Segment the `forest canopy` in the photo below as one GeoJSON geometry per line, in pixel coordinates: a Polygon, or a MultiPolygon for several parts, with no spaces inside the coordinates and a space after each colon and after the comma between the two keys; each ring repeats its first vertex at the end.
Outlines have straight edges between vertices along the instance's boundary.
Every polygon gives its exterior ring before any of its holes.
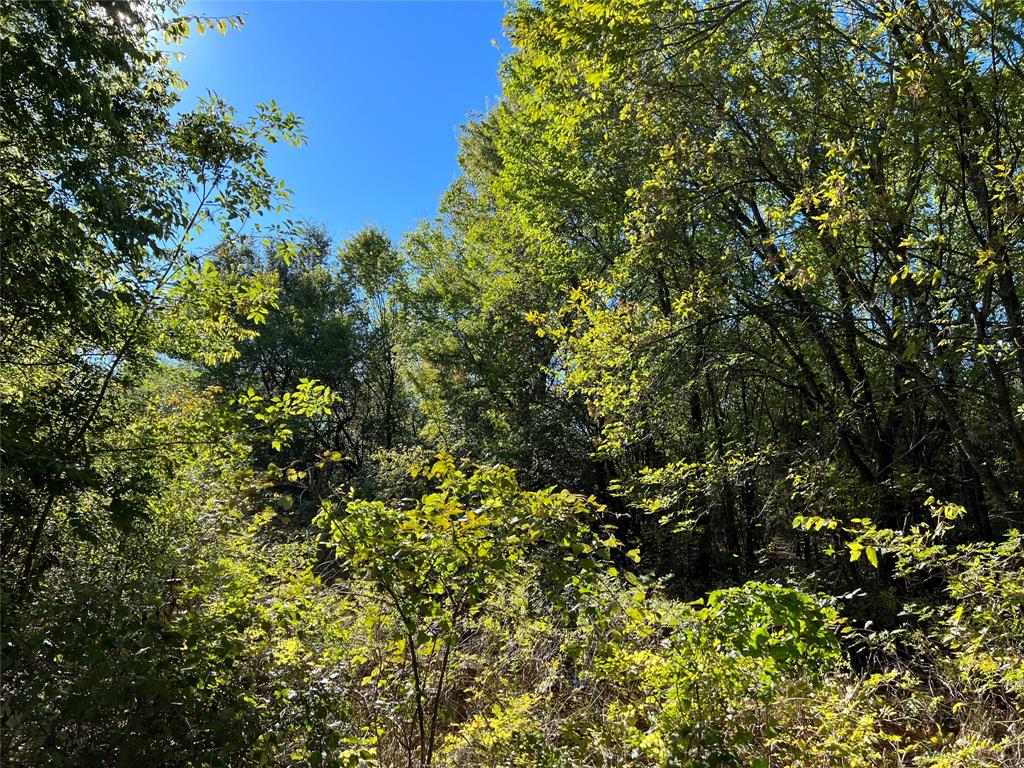
{"type": "Polygon", "coordinates": [[[1,763],[14,766],[662,767],[666,766],[1007,768],[1024,764],[1024,10],[1021,0],[711,0],[521,0],[507,5],[500,103],[462,126],[456,178],[433,216],[399,240],[370,226],[341,241],[306,219],[266,163],[272,144],[303,151],[304,121],[269,99],[245,116],[214,94],[185,110],[174,51],[191,33],[245,34],[242,17],[198,17],[176,0],[13,0],[0,8],[0,501],[1,763]]]}

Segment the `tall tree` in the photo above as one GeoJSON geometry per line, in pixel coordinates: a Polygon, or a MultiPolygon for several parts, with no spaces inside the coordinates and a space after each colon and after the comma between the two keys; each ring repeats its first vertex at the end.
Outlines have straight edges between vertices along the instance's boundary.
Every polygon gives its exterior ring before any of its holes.
{"type": "Polygon", "coordinates": [[[464,176],[446,192],[438,218],[407,236],[405,247],[413,278],[402,305],[402,341],[413,382],[425,419],[424,438],[441,448],[518,467],[529,484],[555,485],[600,491],[604,485],[603,466],[589,457],[598,429],[579,398],[565,397],[559,386],[560,374],[550,367],[557,347],[556,340],[539,336],[527,318],[529,312],[544,311],[561,293],[561,286],[572,278],[564,272],[554,272],[538,257],[544,246],[523,232],[516,210],[503,211],[494,186],[503,169],[496,145],[497,118],[492,114],[465,126],[459,158],[464,176]]]}
{"type": "Polygon", "coordinates": [[[405,278],[400,257],[384,233],[366,228],[336,250],[324,229],[306,225],[302,238],[285,246],[268,238],[262,246],[253,239],[221,248],[215,261],[225,272],[272,281],[279,287],[276,303],[259,335],[238,344],[239,356],[204,367],[203,380],[238,396],[250,390],[263,398],[283,397],[305,379],[315,380],[335,393],[331,409],[314,417],[297,417],[291,427],[293,437],[286,450],[255,457],[258,464],[270,461],[308,465],[325,455],[341,454],[328,473],[320,473],[316,488],[325,495],[338,483],[353,483],[366,493],[374,490],[375,453],[407,447],[415,437],[415,413],[400,369],[395,334],[398,295],[405,278]],[[279,255],[282,249],[288,250],[287,261],[279,255]]]}
{"type": "Polygon", "coordinates": [[[899,527],[924,514],[921,501],[932,492],[965,503],[977,535],[1020,522],[1023,345],[1020,333],[1022,78],[1022,8],[954,2],[837,5],[826,2],[673,4],[638,2],[522,4],[512,16],[512,38],[519,51],[506,62],[502,190],[535,229],[552,234],[569,253],[590,255],[594,282],[576,297],[566,346],[571,385],[588,396],[606,422],[606,442],[638,489],[656,487],[655,507],[682,515],[703,540],[701,548],[756,567],[765,511],[777,507],[783,526],[793,497],[801,510],[843,510],[899,527]]]}
{"type": "Polygon", "coordinates": [[[256,117],[240,122],[230,107],[212,96],[193,110],[176,115],[178,79],[161,44],[177,42],[193,28],[226,30],[239,20],[180,18],[178,3],[97,3],[67,2],[6,4],[1,17],[4,83],[0,105],[3,215],[0,227],[4,264],[3,340],[0,344],[4,590],[24,591],[39,572],[40,556],[57,552],[50,545],[62,526],[84,533],[93,515],[124,521],[145,511],[146,473],[127,477],[116,456],[143,448],[123,442],[137,384],[174,339],[190,334],[211,357],[232,356],[234,341],[251,334],[273,301],[275,286],[258,280],[228,279],[206,264],[194,238],[205,228],[217,228],[227,240],[288,195],[264,166],[267,142],[302,143],[301,122],[272,103],[260,105],[256,117]]]}
{"type": "Polygon", "coordinates": [[[819,0],[776,4],[742,1],[714,4],[609,2],[519,3],[508,18],[515,49],[503,64],[504,103],[468,133],[462,152],[466,176],[450,190],[441,222],[410,240],[418,270],[421,307],[446,307],[415,326],[417,338],[450,327],[431,347],[461,362],[440,369],[438,407],[487,395],[465,424],[522,424],[534,440],[548,429],[515,416],[528,397],[494,398],[514,383],[539,380],[551,413],[570,412],[576,396],[587,403],[579,430],[560,433],[561,446],[579,436],[597,455],[589,462],[639,513],[670,522],[682,535],[661,542],[667,569],[690,574],[697,588],[817,553],[787,531],[793,514],[841,513],[898,528],[928,517],[922,501],[932,494],[966,505],[975,537],[1021,523],[1024,339],[1020,334],[1022,231],[1022,8],[954,2],[837,5],[819,0]],[[491,316],[502,318],[501,344],[479,334],[491,316]],[[514,331],[525,314],[541,337],[514,331]],[[496,365],[509,355],[523,364],[519,370],[496,365]]]}

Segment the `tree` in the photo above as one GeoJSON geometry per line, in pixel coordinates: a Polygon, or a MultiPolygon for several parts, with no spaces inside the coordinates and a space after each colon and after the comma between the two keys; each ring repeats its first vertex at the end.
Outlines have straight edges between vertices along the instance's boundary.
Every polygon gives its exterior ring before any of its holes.
{"type": "Polygon", "coordinates": [[[402,448],[415,437],[413,408],[402,376],[395,338],[397,298],[404,276],[398,255],[385,235],[372,229],[362,231],[335,251],[330,237],[321,227],[305,226],[300,240],[284,245],[269,239],[262,245],[252,240],[221,248],[215,260],[226,273],[273,280],[278,289],[276,304],[260,334],[238,344],[239,356],[204,366],[203,380],[238,396],[250,390],[262,397],[280,397],[296,387],[301,378],[315,379],[335,394],[331,409],[315,419],[297,420],[292,426],[293,437],[287,450],[256,457],[257,462],[314,464],[322,455],[340,453],[344,460],[332,462],[332,471],[318,476],[317,491],[324,496],[337,484],[354,482],[367,492],[374,490],[375,453],[402,448]],[[287,261],[280,253],[287,246],[287,261]]]}
{"type": "Polygon", "coordinates": [[[501,170],[494,137],[498,122],[493,115],[466,125],[459,150],[464,176],[446,192],[438,218],[407,236],[405,248],[413,276],[402,300],[402,341],[411,380],[425,417],[423,437],[434,446],[484,461],[515,465],[531,485],[557,485],[602,493],[606,483],[605,468],[590,455],[597,428],[579,398],[566,397],[559,390],[559,373],[550,366],[558,344],[551,338],[541,338],[527,319],[528,312],[546,309],[560,294],[565,274],[553,274],[539,261],[540,246],[522,231],[514,211],[506,215],[496,204],[494,182],[501,170]]]}
{"type": "Polygon", "coordinates": [[[146,496],[147,478],[123,476],[111,456],[146,448],[120,442],[133,415],[133,392],[170,337],[190,334],[215,356],[233,355],[232,342],[252,334],[274,299],[274,287],[258,280],[221,280],[192,243],[204,227],[217,227],[228,240],[288,195],[264,167],[267,142],[302,143],[301,122],[272,103],[260,105],[256,118],[238,122],[232,109],[214,97],[175,117],[177,78],[157,40],[179,41],[193,25],[226,31],[230,21],[177,18],[177,4],[15,3],[3,12],[5,86],[3,100],[3,161],[5,294],[0,378],[3,382],[3,591],[24,592],[39,571],[38,564],[59,521],[82,533],[95,505],[122,522],[145,511],[127,499],[146,496]]]}
{"type": "MultiPolygon", "coordinates": [[[[410,506],[392,508],[379,501],[349,500],[342,505],[326,500],[317,521],[354,584],[367,583],[398,617],[392,638],[397,658],[407,658],[412,677],[411,716],[412,734],[396,734],[411,765],[432,766],[442,704],[447,695],[451,658],[471,620],[498,591],[548,565],[558,575],[553,581],[582,596],[594,589],[592,576],[619,543],[611,533],[603,541],[591,533],[587,523],[599,512],[594,498],[586,499],[563,490],[522,491],[512,470],[506,467],[481,467],[468,473],[457,468],[451,455],[441,454],[431,466],[414,469],[436,482],[437,489],[410,506]]],[[[377,669],[373,674],[382,686],[388,683],[386,670],[377,669]]]]}
{"type": "Polygon", "coordinates": [[[964,503],[978,537],[1020,521],[1021,432],[1020,242],[1021,10],[948,2],[889,6],[735,2],[712,7],[638,2],[521,4],[509,19],[515,51],[504,64],[505,103],[493,115],[490,197],[524,242],[521,275],[534,286],[552,274],[567,292],[543,297],[533,316],[540,332],[563,342],[552,366],[570,393],[583,394],[603,432],[597,447],[614,465],[627,501],[683,524],[683,556],[696,588],[761,571],[770,541],[786,534],[792,514],[839,506],[894,527],[916,519],[929,492],[964,503]]]}

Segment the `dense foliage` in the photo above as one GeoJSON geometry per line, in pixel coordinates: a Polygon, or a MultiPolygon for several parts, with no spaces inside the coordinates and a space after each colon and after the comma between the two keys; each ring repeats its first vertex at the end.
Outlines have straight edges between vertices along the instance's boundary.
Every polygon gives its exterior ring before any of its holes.
{"type": "Polygon", "coordinates": [[[336,246],[324,228],[282,220],[289,190],[264,167],[269,143],[303,144],[302,121],[268,101],[248,119],[214,96],[182,111],[173,48],[190,34],[239,28],[241,19],[188,16],[176,1],[14,0],[1,9],[0,179],[3,274],[0,347],[2,763],[27,766],[837,766],[1006,767],[1024,764],[1024,333],[1024,4],[1016,0],[827,1],[545,0],[509,6],[502,103],[464,126],[459,178],[443,196],[438,214],[396,243],[371,228],[336,246]]]}

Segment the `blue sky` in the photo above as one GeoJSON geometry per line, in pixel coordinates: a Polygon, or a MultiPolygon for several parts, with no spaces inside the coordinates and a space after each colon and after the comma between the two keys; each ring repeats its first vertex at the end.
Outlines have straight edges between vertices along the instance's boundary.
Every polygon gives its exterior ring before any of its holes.
{"type": "Polygon", "coordinates": [[[497,74],[500,57],[510,46],[502,35],[503,3],[499,0],[412,2],[307,2],[222,0],[190,3],[185,12],[213,16],[246,15],[244,28],[223,36],[210,32],[201,37],[193,34],[184,47],[186,57],[177,67],[189,84],[183,103],[186,108],[211,89],[245,116],[260,102],[271,99],[304,119],[309,144],[300,149],[273,147],[267,166],[294,191],[292,217],[322,223],[339,238],[347,237],[366,224],[381,226],[395,239],[435,213],[439,197],[458,173],[456,158],[458,128],[470,113],[481,112],[498,100],[500,89],[497,74]]]}

